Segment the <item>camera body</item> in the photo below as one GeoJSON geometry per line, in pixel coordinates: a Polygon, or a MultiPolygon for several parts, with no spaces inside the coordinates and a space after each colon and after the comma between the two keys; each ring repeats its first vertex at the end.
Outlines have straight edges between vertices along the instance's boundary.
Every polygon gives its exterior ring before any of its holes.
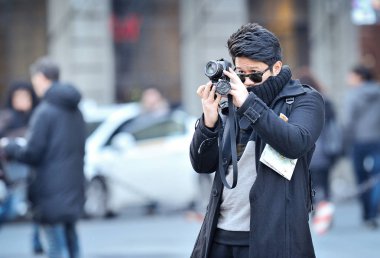
{"type": "Polygon", "coordinates": [[[230,92],[231,88],[231,86],[229,82],[231,80],[225,74],[224,76],[223,70],[228,70],[232,65],[231,63],[223,59],[218,59],[220,60],[212,60],[208,62],[207,63],[205,67],[205,75],[211,80],[213,84],[216,88],[216,92],[220,94],[221,95],[226,95],[230,92]]]}

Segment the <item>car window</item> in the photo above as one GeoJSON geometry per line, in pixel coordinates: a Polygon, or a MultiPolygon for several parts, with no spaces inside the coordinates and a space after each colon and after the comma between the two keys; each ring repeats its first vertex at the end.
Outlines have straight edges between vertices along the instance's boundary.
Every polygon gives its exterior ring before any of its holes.
{"type": "Polygon", "coordinates": [[[91,122],[86,122],[86,137],[90,136],[95,130],[97,128],[98,128],[102,121],[95,121],[91,122]]]}
{"type": "Polygon", "coordinates": [[[171,136],[176,135],[180,135],[186,132],[183,123],[170,119],[169,120],[163,121],[153,124],[150,125],[145,128],[142,128],[133,132],[130,132],[136,140],[137,141],[150,139],[155,138],[171,136]]]}
{"type": "Polygon", "coordinates": [[[168,114],[161,116],[141,115],[127,121],[120,126],[109,140],[108,145],[116,135],[123,132],[128,133],[132,135],[136,141],[139,141],[157,138],[178,135],[185,134],[186,132],[185,120],[184,117],[180,117],[172,113],[168,113],[168,114]]]}

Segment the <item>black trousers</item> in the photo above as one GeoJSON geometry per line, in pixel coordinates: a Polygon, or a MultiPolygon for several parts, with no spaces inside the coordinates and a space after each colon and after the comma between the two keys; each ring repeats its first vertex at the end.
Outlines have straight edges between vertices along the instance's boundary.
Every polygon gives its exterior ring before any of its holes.
{"type": "Polygon", "coordinates": [[[229,245],[221,244],[214,242],[213,241],[209,258],[249,258],[249,246],[245,246],[229,245]]]}

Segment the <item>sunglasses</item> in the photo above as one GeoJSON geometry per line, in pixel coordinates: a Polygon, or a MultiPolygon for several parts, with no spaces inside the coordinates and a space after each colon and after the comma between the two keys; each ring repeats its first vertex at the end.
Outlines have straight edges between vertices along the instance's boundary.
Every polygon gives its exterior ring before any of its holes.
{"type": "Polygon", "coordinates": [[[262,78],[264,73],[270,69],[270,66],[268,66],[265,70],[261,72],[259,71],[252,73],[249,74],[237,73],[238,76],[243,83],[245,83],[246,77],[249,77],[250,80],[256,83],[262,82],[262,78]]]}

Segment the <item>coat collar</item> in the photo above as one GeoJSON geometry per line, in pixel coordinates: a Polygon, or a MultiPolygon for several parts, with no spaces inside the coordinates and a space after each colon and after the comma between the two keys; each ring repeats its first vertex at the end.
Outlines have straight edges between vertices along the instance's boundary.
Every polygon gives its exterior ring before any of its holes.
{"type": "Polygon", "coordinates": [[[271,105],[273,107],[277,101],[284,98],[295,97],[306,93],[307,92],[307,88],[310,88],[310,86],[303,87],[303,86],[299,80],[290,80],[283,88],[282,90],[274,100],[271,105]]]}

